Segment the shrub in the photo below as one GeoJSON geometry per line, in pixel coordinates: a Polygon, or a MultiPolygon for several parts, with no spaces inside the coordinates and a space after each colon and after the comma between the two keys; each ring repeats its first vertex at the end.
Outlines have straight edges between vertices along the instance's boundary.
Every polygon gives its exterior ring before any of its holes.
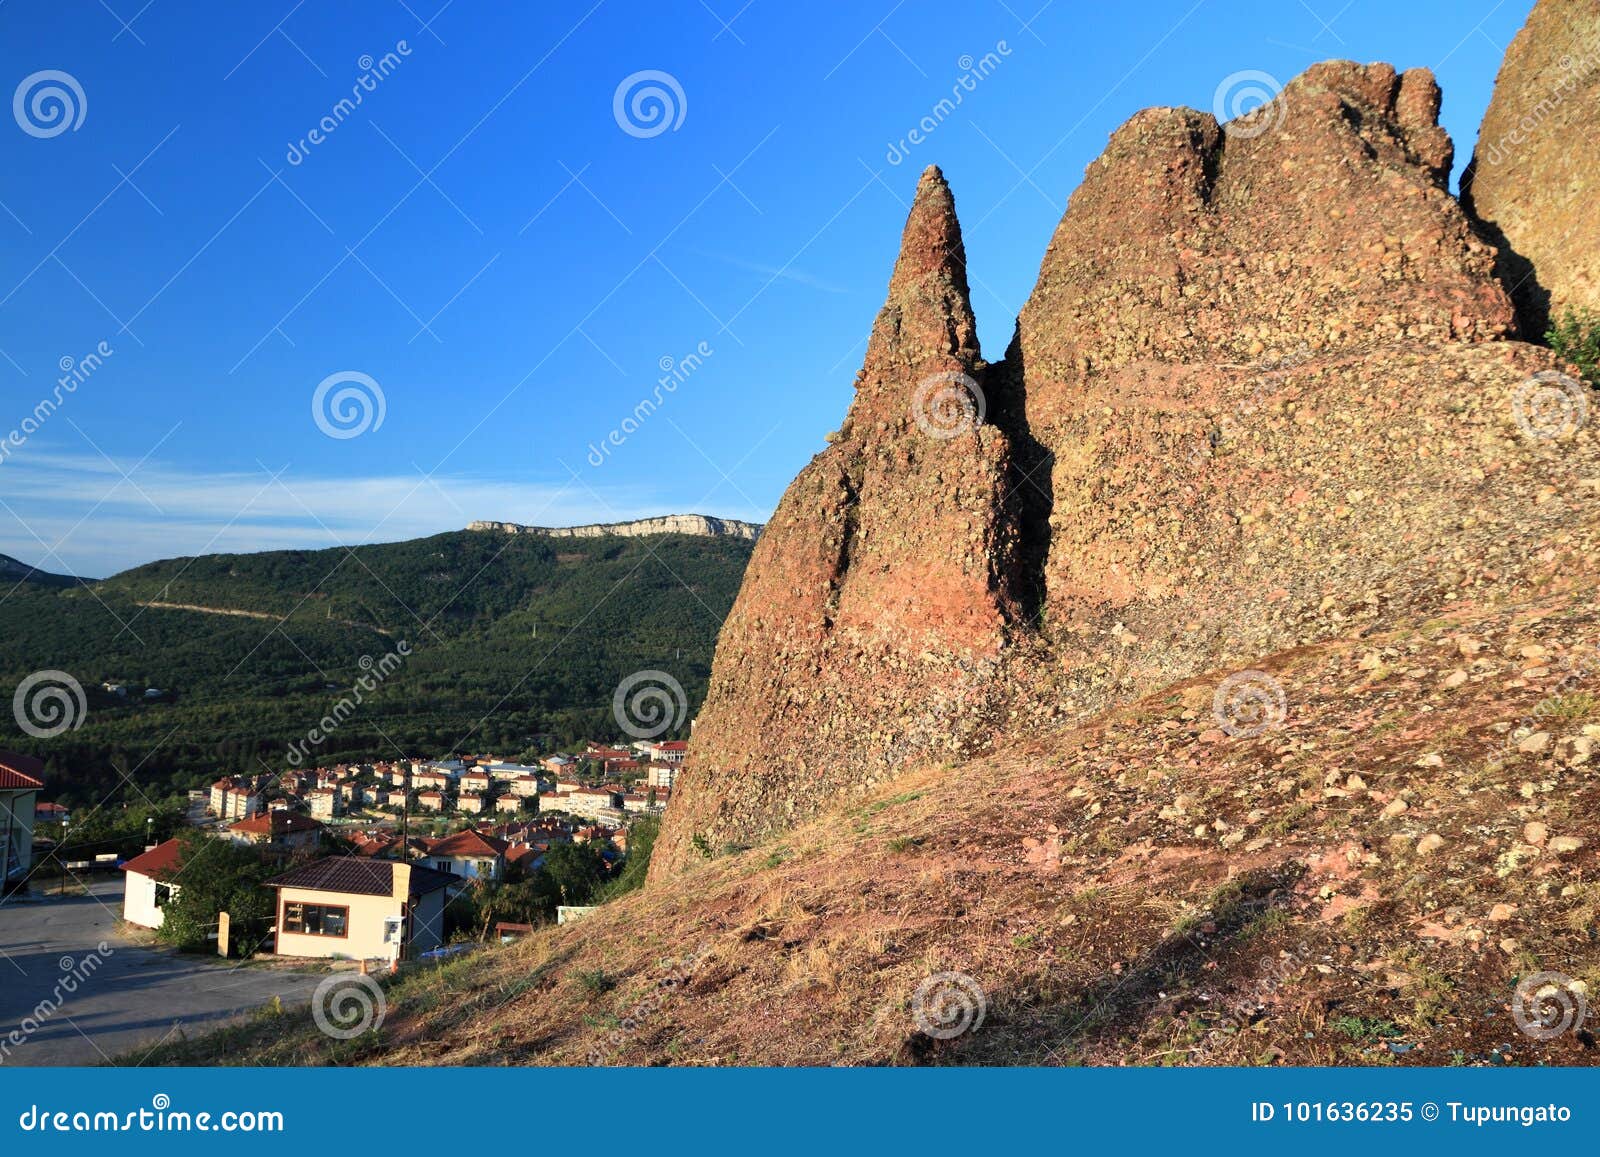
{"type": "Polygon", "coordinates": [[[599,996],[615,987],[617,982],[612,976],[602,969],[579,971],[576,976],[579,985],[591,996],[599,996]]]}
{"type": "Polygon", "coordinates": [[[1546,335],[1546,340],[1554,351],[1563,358],[1577,365],[1583,377],[1592,383],[1600,383],[1600,314],[1588,309],[1569,307],[1555,320],[1546,335]]]}

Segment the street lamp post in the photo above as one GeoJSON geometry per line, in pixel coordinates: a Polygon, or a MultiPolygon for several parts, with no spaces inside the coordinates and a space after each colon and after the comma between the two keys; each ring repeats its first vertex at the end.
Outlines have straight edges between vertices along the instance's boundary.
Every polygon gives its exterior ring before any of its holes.
{"type": "Polygon", "coordinates": [[[57,853],[61,863],[61,873],[60,896],[65,897],[67,869],[66,851],[67,847],[69,823],[65,818],[62,822],[61,843],[57,853]]]}

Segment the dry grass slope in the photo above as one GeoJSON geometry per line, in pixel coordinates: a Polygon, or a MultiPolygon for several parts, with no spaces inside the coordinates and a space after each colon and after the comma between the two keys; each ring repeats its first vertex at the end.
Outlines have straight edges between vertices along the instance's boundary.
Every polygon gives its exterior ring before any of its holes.
{"type": "Polygon", "coordinates": [[[265,1015],[248,1027],[160,1051],[166,1063],[613,1064],[1590,1064],[1596,1053],[1584,1032],[1536,1042],[1516,1029],[1509,1009],[1517,979],[1547,969],[1600,985],[1600,763],[1600,615],[1589,591],[1555,590],[1517,604],[1461,604],[1413,627],[1299,647],[1257,664],[1285,689],[1284,723],[1255,737],[1229,737],[1213,719],[1213,692],[1226,671],[1191,679],[1048,740],[1013,746],[960,766],[921,767],[879,793],[754,848],[719,850],[690,878],[654,886],[570,926],[398,981],[381,1032],[349,1042],[327,1041],[302,1014],[265,1015]],[[951,1040],[932,1039],[914,1023],[912,997],[925,978],[944,971],[970,975],[986,994],[982,1026],[951,1040]]]}

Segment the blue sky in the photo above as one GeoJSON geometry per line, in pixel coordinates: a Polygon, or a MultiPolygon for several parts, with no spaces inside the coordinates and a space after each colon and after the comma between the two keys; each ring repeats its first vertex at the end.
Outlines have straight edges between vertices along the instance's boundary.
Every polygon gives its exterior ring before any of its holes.
{"type": "Polygon", "coordinates": [[[760,520],[842,417],[921,167],[940,163],[958,197],[985,354],[1000,357],[1068,196],[1112,129],[1145,105],[1212,107],[1224,78],[1251,69],[1285,82],[1317,59],[1346,58],[1436,69],[1460,167],[1470,150],[1504,47],[1527,14],[1529,0],[1073,3],[1066,0],[895,0],[799,5],[760,0],[487,4],[477,0],[268,0],[247,6],[130,0],[12,0],[0,7],[0,80],[22,100],[0,124],[0,418],[0,476],[0,552],[49,569],[96,575],[170,555],[395,540],[459,527],[476,517],[559,525],[687,510],[760,520]],[[959,108],[901,158],[890,149],[975,69],[959,108]],[[636,430],[621,427],[669,367],[693,366],[636,430]],[[674,107],[666,127],[628,97],[653,85],[674,107]],[[68,391],[57,386],[65,362],[93,367],[68,391]],[[74,108],[63,122],[60,104],[30,98],[54,86],[74,108]],[[22,432],[40,400],[60,403],[22,432]],[[327,407],[348,390],[343,426],[327,407]]]}

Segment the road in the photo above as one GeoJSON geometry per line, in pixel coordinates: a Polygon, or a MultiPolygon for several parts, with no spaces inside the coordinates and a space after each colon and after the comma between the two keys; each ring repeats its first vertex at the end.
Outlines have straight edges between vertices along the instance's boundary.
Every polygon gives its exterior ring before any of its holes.
{"type": "Polygon", "coordinates": [[[285,1004],[306,1001],[323,975],[235,966],[139,945],[117,934],[124,882],[119,873],[115,879],[97,880],[85,896],[20,901],[14,898],[0,904],[0,1065],[54,1065],[99,1064],[157,1043],[179,1031],[193,1036],[257,1008],[279,995],[285,1004]]]}

